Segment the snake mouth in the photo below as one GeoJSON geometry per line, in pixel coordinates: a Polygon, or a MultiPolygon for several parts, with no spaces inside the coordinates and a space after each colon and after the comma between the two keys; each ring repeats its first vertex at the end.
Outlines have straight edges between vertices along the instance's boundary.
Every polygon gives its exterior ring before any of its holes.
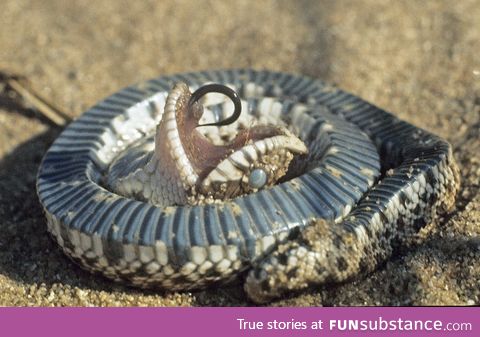
{"type": "MultiPolygon", "coordinates": [[[[175,108],[175,112],[179,136],[181,143],[192,168],[197,174],[201,182],[218,164],[230,154],[238,150],[243,147],[248,143],[252,143],[259,140],[281,134],[280,129],[270,126],[255,126],[251,128],[242,130],[236,135],[234,139],[224,145],[215,145],[198,130],[198,128],[206,125],[200,125],[199,122],[204,112],[203,106],[197,101],[192,101],[193,96],[186,86],[180,85],[182,89],[183,93],[177,101],[175,108]]],[[[217,125],[219,124],[213,123],[207,125],[217,125]]]]}
{"type": "MultiPolygon", "coordinates": [[[[213,195],[217,198],[229,198],[246,192],[253,191],[265,186],[273,184],[288,171],[288,166],[294,155],[307,153],[307,148],[304,143],[285,128],[272,125],[256,125],[239,131],[231,141],[222,145],[214,144],[197,129],[202,126],[219,126],[231,124],[239,117],[241,108],[240,100],[233,91],[226,92],[235,103],[235,111],[232,116],[220,122],[200,125],[199,122],[205,110],[197,99],[209,92],[202,87],[192,94],[185,83],[177,83],[170,92],[165,105],[164,117],[157,128],[156,145],[156,155],[159,160],[164,160],[168,157],[173,159],[174,167],[178,172],[184,188],[194,189],[204,195],[213,195]],[[253,170],[258,178],[250,177],[253,170]]],[[[224,86],[214,85],[217,93],[223,90],[232,90],[224,86]]]]}

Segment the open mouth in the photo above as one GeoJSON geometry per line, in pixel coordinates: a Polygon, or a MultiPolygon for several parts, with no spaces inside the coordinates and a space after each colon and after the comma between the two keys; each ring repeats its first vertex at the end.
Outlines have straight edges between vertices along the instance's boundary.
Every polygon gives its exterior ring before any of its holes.
{"type": "Polygon", "coordinates": [[[165,119],[160,124],[157,130],[156,149],[157,158],[173,157],[177,171],[184,173],[180,175],[186,189],[190,189],[194,198],[218,200],[232,198],[242,194],[255,191],[266,186],[271,186],[286,173],[289,164],[295,154],[305,154],[307,149],[304,143],[283,127],[271,125],[256,125],[239,131],[229,143],[222,145],[215,145],[198,130],[198,126],[222,126],[230,124],[237,120],[241,112],[241,103],[236,93],[226,86],[213,84],[201,87],[191,95],[187,85],[180,83],[174,86],[167,100],[165,110],[165,119]],[[204,112],[203,106],[199,103],[199,99],[204,95],[211,92],[216,92],[224,94],[230,98],[234,104],[234,111],[231,116],[218,122],[200,125],[199,122],[204,112]]]}

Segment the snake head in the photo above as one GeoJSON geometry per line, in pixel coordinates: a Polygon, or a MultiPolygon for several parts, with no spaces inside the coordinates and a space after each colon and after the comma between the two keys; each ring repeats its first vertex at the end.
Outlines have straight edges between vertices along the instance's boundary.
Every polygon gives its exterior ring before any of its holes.
{"type": "Polygon", "coordinates": [[[192,94],[185,83],[177,83],[170,92],[165,105],[164,115],[157,129],[155,154],[160,162],[165,162],[165,158],[171,158],[172,167],[177,173],[187,194],[188,204],[195,204],[203,202],[221,201],[256,191],[273,185],[287,173],[289,165],[294,156],[307,153],[307,148],[303,142],[288,130],[282,127],[270,125],[259,125],[240,130],[229,143],[221,145],[215,145],[198,130],[200,120],[204,112],[203,106],[198,101],[200,97],[209,92],[219,92],[228,96],[234,102],[235,110],[232,116],[220,122],[209,124],[219,126],[232,123],[239,117],[241,108],[240,100],[234,91],[227,87],[219,85],[211,85],[200,88],[192,94]]]}

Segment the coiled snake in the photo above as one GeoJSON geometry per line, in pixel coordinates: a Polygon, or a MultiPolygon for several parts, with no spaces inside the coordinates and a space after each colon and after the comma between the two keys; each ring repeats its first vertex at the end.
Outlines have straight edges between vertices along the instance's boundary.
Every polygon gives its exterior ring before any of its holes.
{"type": "Polygon", "coordinates": [[[94,106],[66,128],[46,153],[38,174],[37,190],[47,218],[49,231],[67,254],[86,269],[100,272],[112,279],[143,287],[157,287],[172,290],[200,288],[221,281],[230,281],[248,270],[244,289],[255,302],[266,302],[287,292],[325,283],[342,281],[361,273],[372,271],[392,254],[392,250],[442,213],[452,209],[459,186],[459,174],[448,143],[440,138],[399,119],[359,98],[315,79],[276,72],[241,69],[189,73],[162,77],[123,89],[94,106]],[[202,102],[201,96],[213,91],[221,93],[208,95],[202,102]]]}

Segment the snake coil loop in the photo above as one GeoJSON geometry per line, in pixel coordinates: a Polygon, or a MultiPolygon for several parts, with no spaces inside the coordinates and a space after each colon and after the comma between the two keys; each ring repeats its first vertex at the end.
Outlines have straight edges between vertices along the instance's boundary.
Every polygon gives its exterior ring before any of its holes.
{"type": "MultiPolygon", "coordinates": [[[[360,98],[312,78],[276,72],[236,69],[179,74],[152,79],[143,86],[127,87],[97,104],[69,125],[45,154],[37,177],[37,191],[48,221],[48,230],[67,254],[86,269],[101,273],[109,278],[144,288],[159,288],[171,291],[196,289],[243,276],[248,269],[244,286],[249,298],[258,303],[264,303],[284,294],[314,286],[343,282],[355,276],[372,272],[423,227],[439,218],[442,213],[453,209],[460,186],[460,177],[450,144],[439,137],[406,122],[360,98]],[[203,125],[223,126],[232,123],[239,118],[242,105],[236,93],[225,84],[232,83],[243,100],[246,117],[285,123],[310,145],[310,159],[303,174],[269,188],[223,202],[188,206],[159,207],[113,193],[102,186],[103,171],[127,149],[135,156],[119,165],[121,172],[149,164],[148,153],[155,145],[154,133],[158,125],[157,114],[152,114],[150,107],[166,105],[165,98],[172,85],[180,80],[188,87],[199,87],[186,103],[191,107],[205,94],[215,92],[228,96],[234,104],[233,114],[225,119],[224,106],[210,111],[217,122],[203,125]],[[125,135],[123,130],[136,130],[125,135]],[[140,140],[147,147],[138,147],[140,140]]],[[[247,182],[255,189],[264,183],[265,177],[261,171],[253,171],[247,182]]],[[[258,157],[258,149],[251,143],[241,147],[245,156],[258,157]]],[[[224,165],[249,167],[239,155],[224,165]]],[[[167,189],[168,197],[175,194],[167,189]]],[[[116,179],[114,171],[109,179],[116,179]]]]}

